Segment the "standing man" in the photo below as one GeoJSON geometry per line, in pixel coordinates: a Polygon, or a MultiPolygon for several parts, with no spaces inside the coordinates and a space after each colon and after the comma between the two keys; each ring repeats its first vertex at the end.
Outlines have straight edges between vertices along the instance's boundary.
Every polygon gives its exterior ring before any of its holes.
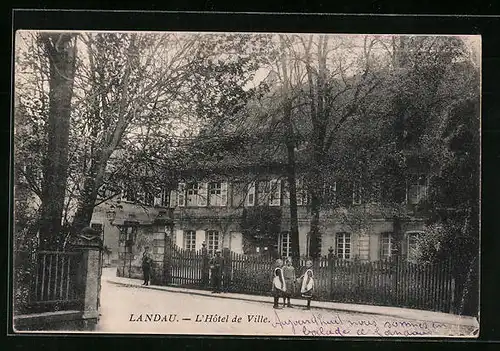
{"type": "Polygon", "coordinates": [[[291,257],[287,257],[285,265],[282,269],[286,288],[286,292],[284,293],[283,302],[283,307],[287,306],[292,308],[290,298],[294,293],[295,289],[296,277],[295,270],[293,266],[291,257]]]}
{"type": "Polygon", "coordinates": [[[221,256],[221,250],[217,249],[211,263],[211,267],[212,273],[211,271],[213,289],[212,293],[221,293],[222,273],[223,259],[221,256]]]}
{"type": "Polygon", "coordinates": [[[151,269],[152,264],[152,260],[151,256],[149,252],[150,250],[149,246],[144,247],[144,252],[142,258],[142,268],[143,272],[144,282],[142,285],[149,285],[151,269]]]}

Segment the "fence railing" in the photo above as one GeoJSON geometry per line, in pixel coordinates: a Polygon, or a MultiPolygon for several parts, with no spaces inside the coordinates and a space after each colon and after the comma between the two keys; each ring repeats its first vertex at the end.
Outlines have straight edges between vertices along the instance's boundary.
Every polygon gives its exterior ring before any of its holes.
{"type": "MultiPolygon", "coordinates": [[[[451,260],[432,264],[411,262],[402,256],[373,262],[354,260],[341,260],[331,255],[314,261],[313,268],[315,283],[314,296],[318,300],[348,303],[369,304],[404,307],[456,313],[460,304],[464,304],[462,296],[464,282],[454,273],[451,260]]],[[[245,255],[232,252],[226,249],[223,253],[223,273],[222,282],[224,291],[231,292],[264,295],[271,295],[271,280],[275,260],[270,257],[245,255]]],[[[164,260],[161,265],[161,270],[155,272],[157,284],[161,284],[204,289],[210,288],[209,254],[206,249],[195,251],[181,249],[167,239],[164,260]]],[[[304,272],[307,259],[301,258],[295,268],[297,278],[304,272]]],[[[473,302],[471,306],[477,305],[477,301],[473,302]]]]}
{"type": "Polygon", "coordinates": [[[82,252],[48,251],[38,251],[34,253],[22,252],[16,252],[17,259],[15,268],[19,287],[19,294],[23,294],[21,287],[25,289],[24,293],[25,297],[18,299],[20,304],[17,309],[19,312],[32,313],[49,311],[81,309],[84,300],[83,291],[85,277],[80,277],[78,274],[82,260],[82,252]]]}

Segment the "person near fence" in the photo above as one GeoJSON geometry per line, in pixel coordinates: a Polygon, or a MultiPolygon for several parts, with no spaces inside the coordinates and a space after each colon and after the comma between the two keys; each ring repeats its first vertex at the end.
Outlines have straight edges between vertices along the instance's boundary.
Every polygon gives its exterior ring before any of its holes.
{"type": "Polygon", "coordinates": [[[211,270],[212,284],[213,289],[212,293],[220,293],[221,291],[222,277],[222,273],[223,259],[221,256],[221,249],[220,251],[219,249],[215,251],[215,256],[212,258],[210,266],[211,270]]]}
{"type": "Polygon", "coordinates": [[[283,306],[292,307],[290,302],[291,297],[294,293],[295,289],[296,277],[295,270],[292,263],[292,260],[289,256],[286,260],[286,263],[282,270],[283,270],[283,274],[286,288],[286,292],[284,293],[283,300],[283,306]]]}
{"type": "Polygon", "coordinates": [[[300,283],[300,288],[301,296],[307,299],[307,309],[310,309],[311,299],[312,301],[313,295],[314,285],[313,272],[312,268],[313,264],[309,259],[306,263],[305,272],[296,280],[300,283]]]}
{"type": "Polygon", "coordinates": [[[151,250],[150,249],[147,245],[144,249],[144,252],[142,258],[142,266],[144,281],[142,285],[149,285],[150,278],[151,274],[152,258],[149,252],[151,250]]]}
{"type": "Polygon", "coordinates": [[[273,279],[272,283],[273,283],[272,287],[274,299],[274,303],[273,308],[279,308],[279,298],[284,296],[286,292],[286,287],[282,269],[283,265],[283,261],[281,259],[277,259],[273,273],[273,279]]]}

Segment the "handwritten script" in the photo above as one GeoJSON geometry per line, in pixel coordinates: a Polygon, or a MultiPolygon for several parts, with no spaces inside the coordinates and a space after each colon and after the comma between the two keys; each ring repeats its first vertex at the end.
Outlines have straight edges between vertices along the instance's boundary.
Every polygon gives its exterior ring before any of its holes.
{"type": "Polygon", "coordinates": [[[445,334],[449,326],[441,323],[433,322],[424,322],[394,319],[389,320],[378,317],[371,319],[352,319],[344,317],[339,314],[330,315],[326,315],[319,313],[311,313],[309,317],[305,318],[292,318],[282,315],[278,311],[274,311],[274,319],[271,323],[272,327],[278,329],[291,331],[294,335],[315,336],[377,336],[382,337],[399,336],[414,336],[441,335],[445,334]]]}

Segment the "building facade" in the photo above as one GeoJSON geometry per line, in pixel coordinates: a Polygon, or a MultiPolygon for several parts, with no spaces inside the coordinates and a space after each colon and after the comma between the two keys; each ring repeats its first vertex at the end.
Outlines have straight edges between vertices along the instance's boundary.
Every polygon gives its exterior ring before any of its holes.
{"type": "MultiPolygon", "coordinates": [[[[102,209],[95,212],[93,225],[102,225],[105,235],[105,244],[113,250],[113,261],[123,259],[128,255],[134,255],[133,264],[140,265],[140,255],[145,245],[150,246],[156,261],[162,261],[164,237],[169,237],[179,247],[186,250],[200,250],[204,243],[210,254],[225,248],[240,254],[256,255],[269,253],[277,257],[291,256],[292,244],[290,233],[290,199],[286,178],[276,172],[226,177],[209,175],[195,179],[186,177],[173,189],[163,189],[160,195],[152,197],[147,206],[135,205],[126,199],[113,200],[115,213],[112,222],[102,209]]],[[[374,261],[388,258],[396,254],[412,257],[417,250],[417,237],[424,230],[425,216],[419,209],[419,204],[424,203],[428,192],[427,178],[423,175],[413,176],[407,178],[403,202],[397,204],[384,201],[382,192],[376,189],[366,196],[366,189],[352,181],[349,187],[342,186],[340,182],[325,184],[322,190],[324,205],[320,213],[321,255],[327,255],[331,247],[337,257],[350,260],[355,259],[374,261]]],[[[310,197],[303,178],[299,176],[296,183],[297,190],[299,249],[301,256],[306,256],[309,251],[310,214],[310,197]]]]}

